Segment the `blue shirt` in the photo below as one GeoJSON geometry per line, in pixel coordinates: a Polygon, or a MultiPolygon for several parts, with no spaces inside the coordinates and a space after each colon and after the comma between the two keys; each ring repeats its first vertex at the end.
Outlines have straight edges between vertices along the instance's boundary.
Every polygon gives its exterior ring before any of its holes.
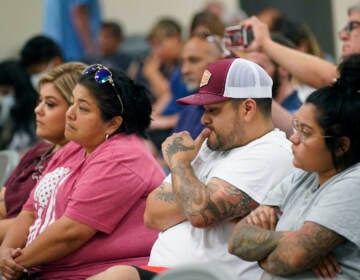
{"type": "Polygon", "coordinates": [[[172,95],[172,98],[167,106],[164,110],[162,114],[165,115],[172,115],[181,112],[184,108],[184,107],[176,103],[176,100],[185,96],[189,95],[189,91],[187,89],[185,84],[182,79],[182,76],[180,66],[177,66],[172,72],[169,78],[170,87],[172,95]]]}
{"type": "Polygon", "coordinates": [[[187,105],[180,114],[180,116],[177,124],[175,128],[174,127],[174,132],[178,132],[183,131],[185,130],[189,132],[193,139],[195,139],[205,127],[201,122],[201,118],[205,109],[201,106],[189,105],[187,105]]]}
{"type": "Polygon", "coordinates": [[[300,99],[296,90],[294,90],[289,96],[285,98],[281,104],[281,106],[288,110],[289,111],[293,114],[294,113],[300,108],[303,103],[300,99]]]}
{"type": "Polygon", "coordinates": [[[43,29],[44,35],[48,36],[58,43],[62,50],[66,61],[74,61],[82,59],[85,55],[84,47],[79,36],[78,35],[72,19],[73,8],[78,5],[86,5],[89,11],[90,29],[92,38],[95,43],[96,37],[100,29],[101,23],[101,15],[100,6],[98,0],[44,0],[43,25],[43,29]]]}

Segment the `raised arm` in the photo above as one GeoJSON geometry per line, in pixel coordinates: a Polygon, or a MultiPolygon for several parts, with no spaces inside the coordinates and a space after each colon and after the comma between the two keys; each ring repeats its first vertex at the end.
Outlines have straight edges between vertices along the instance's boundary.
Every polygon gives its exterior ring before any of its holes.
{"type": "Polygon", "coordinates": [[[83,4],[76,4],[73,8],[71,13],[73,22],[76,29],[77,33],[81,40],[85,48],[86,53],[88,54],[92,54],[95,50],[95,42],[94,44],[92,37],[91,39],[90,22],[90,13],[89,8],[87,5],[83,4]]]}
{"type": "Polygon", "coordinates": [[[213,178],[206,184],[200,181],[196,176],[190,163],[198,152],[202,143],[207,138],[208,132],[206,128],[194,141],[187,132],[175,133],[163,143],[163,150],[164,158],[170,168],[172,181],[172,189],[174,196],[179,208],[192,225],[196,227],[206,227],[224,220],[243,217],[258,205],[257,203],[246,194],[227,182],[218,178],[213,178]]]}
{"type": "Polygon", "coordinates": [[[335,78],[338,76],[335,65],[325,60],[312,55],[307,54],[300,51],[283,46],[271,40],[268,28],[265,24],[261,22],[255,17],[252,17],[240,23],[244,26],[252,28],[254,33],[254,41],[248,48],[249,51],[254,50],[259,50],[265,53],[274,61],[286,69],[293,75],[299,79],[304,83],[316,88],[328,85],[333,83],[335,78]]]}
{"type": "Polygon", "coordinates": [[[247,223],[244,218],[235,228],[229,243],[229,249],[230,253],[236,255],[245,260],[250,261],[258,261],[263,269],[272,274],[284,276],[294,274],[312,268],[331,252],[334,248],[344,241],[344,238],[336,233],[322,226],[312,222],[305,222],[303,226],[297,231],[293,231],[279,232],[267,230],[247,223]]]}

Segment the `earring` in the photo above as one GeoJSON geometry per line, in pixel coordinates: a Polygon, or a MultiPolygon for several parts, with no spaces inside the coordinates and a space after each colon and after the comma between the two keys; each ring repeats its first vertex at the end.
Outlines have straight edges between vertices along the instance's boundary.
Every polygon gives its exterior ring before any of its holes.
{"type": "Polygon", "coordinates": [[[106,140],[108,140],[110,136],[110,134],[106,134],[105,137],[106,140]]]}

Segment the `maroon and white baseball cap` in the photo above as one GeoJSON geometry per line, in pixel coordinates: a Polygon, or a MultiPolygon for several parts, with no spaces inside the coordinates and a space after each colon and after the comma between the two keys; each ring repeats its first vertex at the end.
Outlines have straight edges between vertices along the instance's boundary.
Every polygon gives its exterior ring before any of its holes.
{"type": "Polygon", "coordinates": [[[204,72],[202,78],[199,91],[196,93],[183,98],[178,99],[177,103],[185,105],[207,105],[222,102],[234,98],[272,98],[272,80],[262,67],[246,59],[237,58],[235,59],[222,59],[210,64],[204,72]]]}

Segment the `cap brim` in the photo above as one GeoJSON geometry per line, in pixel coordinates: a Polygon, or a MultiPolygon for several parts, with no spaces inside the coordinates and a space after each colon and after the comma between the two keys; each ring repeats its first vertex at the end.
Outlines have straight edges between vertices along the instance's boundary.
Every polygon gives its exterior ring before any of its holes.
{"type": "Polygon", "coordinates": [[[229,98],[213,94],[205,93],[196,93],[176,100],[177,103],[183,105],[197,105],[199,106],[213,104],[223,102],[228,100],[232,98],[229,98]]]}

